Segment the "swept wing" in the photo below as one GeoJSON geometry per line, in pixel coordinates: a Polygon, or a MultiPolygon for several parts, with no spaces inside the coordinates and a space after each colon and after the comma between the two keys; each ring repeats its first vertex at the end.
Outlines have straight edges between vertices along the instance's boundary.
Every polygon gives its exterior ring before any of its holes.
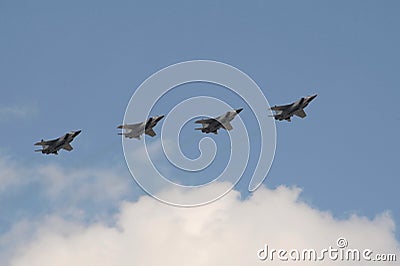
{"type": "Polygon", "coordinates": [[[226,121],[228,122],[223,123],[222,125],[224,129],[228,130],[228,131],[233,129],[233,126],[229,123],[231,122],[226,121]]]}
{"type": "Polygon", "coordinates": [[[302,109],[301,109],[297,111],[293,114],[299,117],[303,118],[307,116],[304,110],[302,109]]]}
{"type": "Polygon", "coordinates": [[[156,134],[154,130],[153,129],[149,129],[145,131],[145,134],[150,135],[148,136],[154,137],[156,134]]]}
{"type": "Polygon", "coordinates": [[[271,110],[278,111],[283,111],[291,107],[293,105],[291,104],[287,104],[289,105],[274,106],[270,108],[271,110]]]}
{"type": "Polygon", "coordinates": [[[73,149],[73,147],[68,143],[69,144],[65,144],[63,147],[63,149],[67,150],[68,151],[74,150],[73,149]]]}
{"type": "Polygon", "coordinates": [[[117,128],[122,129],[128,129],[132,130],[138,128],[144,124],[142,123],[138,123],[134,124],[126,124],[118,126],[117,128]]]}

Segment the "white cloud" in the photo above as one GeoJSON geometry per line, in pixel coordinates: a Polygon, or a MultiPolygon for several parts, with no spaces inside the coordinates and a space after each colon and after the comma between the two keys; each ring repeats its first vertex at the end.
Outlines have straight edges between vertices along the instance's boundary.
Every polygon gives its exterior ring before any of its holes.
{"type": "Polygon", "coordinates": [[[9,157],[5,156],[0,156],[0,193],[9,188],[15,186],[20,186],[25,185],[33,181],[29,178],[31,172],[26,170],[19,164],[14,161],[9,157]]]}
{"type": "MultiPolygon", "coordinates": [[[[21,222],[21,219],[37,219],[44,215],[57,215],[63,218],[77,220],[85,222],[100,220],[111,222],[113,217],[109,217],[110,213],[114,213],[122,199],[132,199],[139,197],[141,190],[134,185],[134,181],[124,167],[78,168],[68,169],[54,163],[26,167],[9,159],[0,156],[0,202],[4,203],[0,208],[0,235],[12,224],[21,222]],[[28,203],[26,199],[33,199],[32,203],[28,203]]],[[[0,254],[3,245],[0,240],[0,254]]]]}
{"type": "Polygon", "coordinates": [[[55,164],[51,164],[39,165],[34,167],[30,167],[29,171],[19,165],[8,158],[0,157],[0,193],[6,189],[13,187],[18,187],[31,184],[37,184],[42,187],[47,198],[51,200],[62,199],[66,197],[73,198],[75,202],[88,200],[97,201],[119,200],[130,192],[130,186],[133,182],[129,175],[120,169],[114,168],[103,168],[94,169],[90,168],[74,169],[70,170],[55,164]]]}
{"type": "Polygon", "coordinates": [[[73,220],[85,223],[98,220],[105,222],[112,222],[112,217],[108,216],[115,211],[122,199],[134,198],[135,190],[134,181],[124,167],[113,167],[68,169],[52,163],[27,166],[3,155],[0,159],[0,203],[0,265],[7,265],[6,262],[21,243],[20,241],[29,241],[37,230],[41,228],[43,220],[48,224],[57,225],[53,220],[46,217],[56,217],[59,224],[64,224],[55,228],[65,227],[67,220],[73,220]],[[26,198],[38,199],[31,203],[27,202],[26,198]],[[11,222],[13,228],[9,228],[11,222]]]}
{"type": "MultiPolygon", "coordinates": [[[[266,244],[273,248],[296,249],[309,248],[320,249],[336,245],[337,237],[346,237],[351,248],[368,248],[378,252],[395,253],[399,256],[399,245],[394,236],[394,222],[388,213],[381,214],[372,220],[355,215],[343,220],[336,219],[329,213],[314,209],[299,199],[300,189],[283,187],[272,190],[261,186],[250,199],[240,200],[238,191],[233,191],[219,201],[198,208],[179,208],[165,205],[147,196],[143,196],[136,202],[123,202],[114,224],[96,223],[84,226],[68,222],[56,217],[46,218],[36,229],[36,236],[30,241],[21,240],[16,253],[10,257],[9,264],[13,266],[80,265],[122,266],[127,265],[174,265],[232,265],[280,265],[279,261],[258,261],[256,252],[266,244]]],[[[346,265],[345,263],[337,264],[329,261],[318,265],[346,265]]],[[[347,265],[366,265],[365,262],[351,262],[347,265]]],[[[376,265],[394,265],[395,263],[379,263],[376,265]]],[[[298,263],[294,265],[311,265],[308,263],[298,263]]],[[[162,193],[177,193],[174,191],[165,191],[162,193]]],[[[211,185],[210,189],[217,189],[211,185]]],[[[219,186],[224,184],[213,184],[219,186]]]]}
{"type": "Polygon", "coordinates": [[[1,158],[0,156],[0,192],[3,190],[8,186],[14,183],[18,176],[16,166],[7,158],[1,158]]]}
{"type": "Polygon", "coordinates": [[[24,118],[32,115],[37,113],[37,107],[31,104],[27,104],[29,105],[18,105],[0,106],[0,121],[2,120],[6,120],[18,118],[24,118]]]}
{"type": "Polygon", "coordinates": [[[47,196],[53,199],[62,198],[68,195],[68,194],[73,195],[75,202],[82,201],[89,199],[95,201],[104,200],[102,201],[113,200],[117,200],[126,195],[130,191],[128,186],[132,183],[128,175],[121,174],[122,171],[118,171],[117,169],[87,169],[87,168],[76,170],[77,169],[68,170],[62,167],[52,164],[50,164],[36,168],[37,174],[36,181],[40,182],[46,187],[45,192],[47,196]]]}
{"type": "MultiPolygon", "coordinates": [[[[15,225],[7,232],[0,237],[0,257],[1,265],[19,266],[26,265],[35,266],[58,265],[102,265],[106,266],[119,265],[195,265],[280,265],[279,261],[259,261],[256,252],[266,244],[275,249],[321,249],[336,245],[336,240],[340,237],[345,237],[349,243],[349,247],[361,249],[368,248],[381,253],[396,253],[400,259],[399,244],[395,238],[395,224],[389,213],[383,213],[371,219],[355,215],[340,220],[335,218],[328,212],[319,211],[299,199],[300,189],[283,186],[273,190],[262,187],[249,199],[241,200],[239,192],[233,191],[214,203],[196,208],[176,208],[161,203],[146,195],[134,202],[124,201],[132,191],[132,181],[128,173],[118,168],[110,169],[73,169],[69,170],[54,164],[40,165],[27,170],[8,159],[0,157],[0,193],[10,187],[25,186],[30,183],[40,184],[43,193],[52,206],[51,212],[42,217],[29,221],[25,218],[15,221],[15,225]],[[80,205],[88,200],[101,206],[108,205],[120,206],[118,214],[112,217],[101,215],[95,219],[80,219],[92,210],[80,205]]],[[[188,197],[176,191],[161,191],[177,198],[188,197]]],[[[214,190],[227,184],[216,183],[207,189],[214,190]]],[[[352,262],[347,265],[365,265],[365,262],[352,262]]],[[[318,265],[339,265],[329,261],[318,265]]],[[[394,265],[395,263],[379,263],[376,265],[394,265]]],[[[311,265],[303,262],[294,265],[311,265]]]]}

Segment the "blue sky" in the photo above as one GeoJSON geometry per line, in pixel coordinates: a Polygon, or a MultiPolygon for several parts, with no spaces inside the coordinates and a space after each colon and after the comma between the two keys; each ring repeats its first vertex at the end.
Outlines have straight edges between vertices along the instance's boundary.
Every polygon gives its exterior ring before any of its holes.
{"type": "MultiPolygon", "coordinates": [[[[400,208],[398,204],[400,115],[397,106],[400,96],[398,71],[400,62],[399,3],[394,1],[254,1],[250,3],[226,1],[172,1],[139,3],[132,1],[0,1],[0,7],[0,124],[3,132],[0,141],[0,155],[11,164],[31,169],[55,163],[64,169],[116,169],[125,174],[123,181],[129,189],[121,199],[133,200],[144,194],[129,177],[116,127],[122,121],[126,106],[135,89],[153,73],[169,65],[188,60],[203,59],[220,61],[238,68],[250,76],[260,87],[271,105],[288,103],[306,95],[318,93],[317,97],[306,110],[308,117],[303,120],[296,118],[291,123],[277,122],[277,145],[275,158],[265,183],[268,188],[275,188],[281,185],[297,186],[303,189],[301,198],[315,208],[332,212],[335,217],[345,218],[354,213],[372,218],[379,213],[390,211],[397,227],[400,223],[400,208]],[[57,137],[68,131],[82,129],[82,134],[73,142],[74,152],[63,152],[57,157],[34,153],[32,144],[42,138],[47,139],[57,137]]],[[[0,191],[0,233],[5,232],[17,221],[29,218],[35,219],[57,209],[62,200],[50,202],[40,194],[42,184],[30,183],[0,191]]],[[[173,92],[155,109],[165,113],[180,97],[190,97],[192,92],[220,97],[234,104],[241,104],[234,96],[213,85],[201,84],[198,91],[192,83],[180,93],[173,92]]],[[[197,144],[192,145],[192,139],[200,139],[199,133],[186,130],[188,137],[181,139],[185,151],[195,156],[197,144]]],[[[248,169],[237,188],[245,199],[248,195],[247,187],[252,171],[248,169]]],[[[83,209],[103,208],[94,203],[81,203],[83,209]]],[[[115,205],[109,202],[104,215],[114,212],[115,205]]],[[[217,137],[217,142],[224,145],[223,133],[217,137]]],[[[225,161],[220,159],[215,167],[223,166],[225,161]]],[[[245,110],[241,115],[251,117],[245,110]]],[[[94,209],[88,216],[97,215],[94,209]]]]}

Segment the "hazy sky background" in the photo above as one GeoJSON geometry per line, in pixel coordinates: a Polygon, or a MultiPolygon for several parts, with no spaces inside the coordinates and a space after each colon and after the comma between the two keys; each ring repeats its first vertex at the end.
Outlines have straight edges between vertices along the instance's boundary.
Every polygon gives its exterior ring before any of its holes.
{"type": "MultiPolygon", "coordinates": [[[[254,1],[241,3],[230,1],[149,1],[142,3],[135,1],[2,1],[0,5],[0,124],[2,131],[0,142],[0,234],[4,234],[22,220],[38,221],[43,217],[68,206],[79,208],[83,220],[106,219],[114,214],[121,200],[135,200],[144,194],[133,181],[126,166],[116,128],[122,121],[126,106],[135,89],[153,73],[169,65],[187,60],[204,59],[220,61],[238,68],[250,76],[260,87],[271,105],[289,103],[303,96],[318,93],[318,97],[307,108],[307,119],[294,118],[292,123],[277,122],[277,148],[272,168],[263,184],[272,189],[281,185],[302,187],[301,199],[314,208],[330,212],[337,218],[343,219],[355,214],[371,218],[389,210],[396,225],[400,225],[399,186],[400,114],[398,108],[400,93],[399,69],[400,53],[399,17],[400,5],[398,1],[254,1]],[[55,138],[68,131],[83,130],[72,144],[74,150],[70,153],[61,151],[59,156],[46,156],[34,152],[33,143],[41,139],[55,138]],[[79,176],[71,181],[61,181],[55,177],[58,168],[87,171],[93,169],[105,175],[113,169],[118,169],[118,178],[110,175],[99,185],[94,174],[81,182],[79,176]],[[103,200],[73,200],[74,189],[85,186],[90,192],[92,183],[101,191],[119,189],[114,196],[103,200]],[[11,185],[11,168],[25,173],[17,185],[11,185]],[[72,183],[70,190],[57,190],[57,184],[50,180],[72,183]],[[32,176],[42,172],[50,178],[39,181],[32,176]],[[44,197],[51,185],[52,200],[44,197]]],[[[191,97],[191,92],[219,97],[234,104],[240,104],[236,97],[217,86],[204,84],[191,84],[166,96],[154,111],[167,113],[179,98],[191,97]]],[[[188,154],[196,155],[197,140],[202,137],[199,131],[187,130],[181,141],[188,154]]],[[[244,199],[248,196],[247,187],[251,174],[249,169],[236,188],[244,199]]],[[[245,119],[252,117],[245,109],[240,115],[245,119]]],[[[224,167],[224,160],[219,160],[214,168],[224,167]]],[[[223,145],[225,134],[215,137],[223,145]]]]}

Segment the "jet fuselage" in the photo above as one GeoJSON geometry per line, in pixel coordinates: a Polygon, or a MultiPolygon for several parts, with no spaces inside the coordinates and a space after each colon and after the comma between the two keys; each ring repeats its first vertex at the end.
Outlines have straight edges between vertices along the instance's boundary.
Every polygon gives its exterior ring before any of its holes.
{"type": "Polygon", "coordinates": [[[231,129],[230,123],[235,117],[238,114],[243,110],[243,108],[232,111],[228,111],[228,112],[213,119],[209,119],[199,120],[195,122],[198,123],[202,123],[203,127],[201,128],[197,128],[197,130],[201,130],[204,133],[212,133],[217,134],[218,130],[222,128],[229,130],[231,129]]]}
{"type": "Polygon", "coordinates": [[[73,141],[76,136],[77,136],[81,133],[81,129],[77,131],[72,131],[57,139],[46,141],[42,140],[42,141],[35,144],[36,145],[42,145],[42,150],[39,150],[44,154],[55,154],[57,155],[59,150],[64,148],[68,145],[69,147],[69,143],[73,141]],[[52,143],[50,144],[45,144],[47,143],[52,143]]]}
{"type": "Polygon", "coordinates": [[[303,111],[304,108],[308,106],[311,101],[318,95],[316,93],[315,95],[304,97],[293,103],[285,109],[277,112],[278,113],[273,116],[277,120],[284,120],[291,121],[291,117],[301,111],[303,111]]]}

